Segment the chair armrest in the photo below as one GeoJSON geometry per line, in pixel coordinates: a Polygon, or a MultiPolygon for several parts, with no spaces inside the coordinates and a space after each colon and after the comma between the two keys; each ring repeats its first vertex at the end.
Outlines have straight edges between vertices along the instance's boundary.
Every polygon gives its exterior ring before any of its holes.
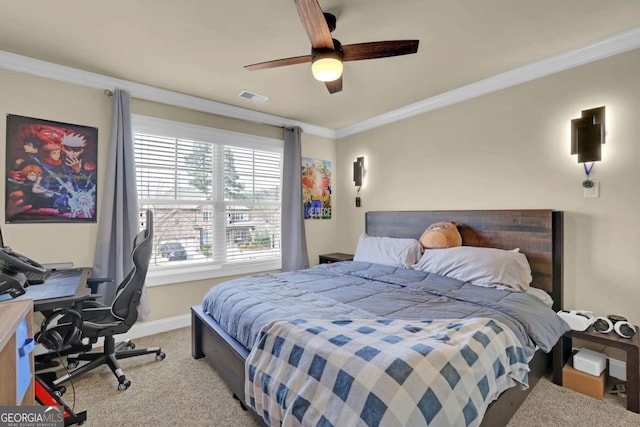
{"type": "Polygon", "coordinates": [[[96,294],[98,290],[99,285],[103,283],[113,283],[115,279],[111,278],[89,278],[86,282],[87,288],[88,286],[91,290],[91,294],[96,294]]]}

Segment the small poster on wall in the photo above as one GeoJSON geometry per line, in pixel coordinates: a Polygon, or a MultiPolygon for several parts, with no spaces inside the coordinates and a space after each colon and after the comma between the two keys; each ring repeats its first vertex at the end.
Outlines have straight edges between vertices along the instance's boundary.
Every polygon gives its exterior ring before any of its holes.
{"type": "Polygon", "coordinates": [[[303,157],[302,160],[302,182],[304,213],[305,219],[331,219],[331,194],[332,190],[331,183],[331,162],[326,160],[321,160],[303,157]]]}
{"type": "Polygon", "coordinates": [[[7,118],[6,137],[6,196],[5,217],[7,223],[64,222],[96,222],[97,174],[97,150],[98,128],[57,122],[8,114],[7,118]]]}

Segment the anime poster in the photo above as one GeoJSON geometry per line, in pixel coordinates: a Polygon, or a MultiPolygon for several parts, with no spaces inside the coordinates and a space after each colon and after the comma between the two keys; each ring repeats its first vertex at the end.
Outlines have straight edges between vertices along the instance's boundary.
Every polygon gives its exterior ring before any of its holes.
{"type": "Polygon", "coordinates": [[[97,174],[97,148],[98,128],[56,122],[8,114],[7,118],[6,139],[6,208],[5,215],[7,223],[59,222],[96,222],[97,174]]]}
{"type": "Polygon", "coordinates": [[[304,213],[305,219],[331,219],[331,162],[329,161],[302,157],[302,182],[304,213]]]}

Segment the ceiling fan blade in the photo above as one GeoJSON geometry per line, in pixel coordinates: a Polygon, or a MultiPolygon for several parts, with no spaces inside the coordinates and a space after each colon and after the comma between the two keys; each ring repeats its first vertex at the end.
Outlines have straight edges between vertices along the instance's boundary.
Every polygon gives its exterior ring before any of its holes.
{"type": "Polygon", "coordinates": [[[317,1],[318,0],[294,0],[297,8],[298,14],[311,42],[312,47],[317,49],[321,48],[334,49],[334,44],[324,14],[317,1]]]}
{"type": "Polygon", "coordinates": [[[311,55],[306,55],[302,56],[294,57],[268,61],[249,65],[243,66],[248,70],[253,71],[274,68],[278,67],[298,64],[311,62],[311,55]]]}
{"type": "Polygon", "coordinates": [[[330,94],[331,94],[342,91],[342,80],[343,82],[342,75],[341,77],[334,81],[326,82],[325,83],[326,86],[330,94]]]}
{"type": "Polygon", "coordinates": [[[380,58],[403,55],[416,53],[418,49],[419,40],[398,40],[396,41],[385,41],[361,43],[342,46],[343,52],[343,61],[353,61],[380,58]]]}

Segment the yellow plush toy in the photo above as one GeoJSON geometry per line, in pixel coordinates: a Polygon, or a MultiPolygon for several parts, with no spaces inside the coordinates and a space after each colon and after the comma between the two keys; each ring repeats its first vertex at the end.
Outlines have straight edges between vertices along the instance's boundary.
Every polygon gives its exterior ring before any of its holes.
{"type": "Polygon", "coordinates": [[[457,228],[457,222],[436,222],[428,227],[422,235],[419,240],[424,249],[440,249],[461,246],[462,244],[462,238],[457,228]]]}

